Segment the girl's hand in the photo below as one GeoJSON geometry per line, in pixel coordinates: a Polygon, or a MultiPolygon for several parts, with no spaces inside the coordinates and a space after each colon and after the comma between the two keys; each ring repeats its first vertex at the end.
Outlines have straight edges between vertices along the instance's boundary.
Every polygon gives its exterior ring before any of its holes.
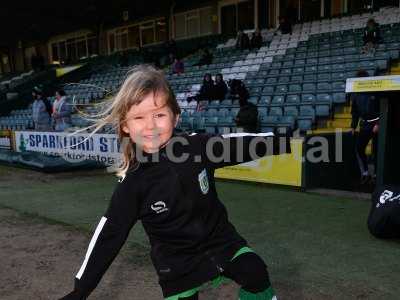
{"type": "Polygon", "coordinates": [[[72,291],[72,292],[65,296],[59,299],[60,300],[85,300],[86,298],[78,294],[77,291],[72,291]]]}

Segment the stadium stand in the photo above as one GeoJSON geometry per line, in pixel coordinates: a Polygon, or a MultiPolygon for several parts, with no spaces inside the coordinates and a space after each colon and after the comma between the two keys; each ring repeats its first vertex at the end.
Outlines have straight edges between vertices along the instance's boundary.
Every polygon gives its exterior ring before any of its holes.
{"type": "MultiPolygon", "coordinates": [[[[366,69],[370,75],[389,72],[392,63],[399,59],[400,39],[400,8],[383,8],[378,11],[373,12],[296,24],[291,35],[274,35],[274,30],[265,30],[261,31],[265,43],[261,48],[253,50],[239,50],[234,48],[236,39],[232,38],[221,44],[221,37],[214,37],[208,46],[213,56],[212,65],[194,66],[199,59],[199,53],[188,55],[184,58],[185,72],[179,75],[171,73],[169,67],[165,68],[166,75],[175,93],[183,111],[179,127],[185,130],[204,130],[210,132],[235,132],[234,118],[239,110],[239,101],[228,99],[211,101],[204,111],[196,111],[185,99],[198,93],[204,73],[222,73],[225,80],[234,79],[242,79],[250,93],[249,101],[258,106],[260,130],[267,131],[283,127],[304,132],[318,128],[349,127],[349,108],[344,91],[346,78],[354,77],[357,70],[366,69]],[[363,29],[369,18],[373,18],[379,23],[383,40],[373,54],[361,54],[363,29]]],[[[117,91],[130,67],[143,61],[138,55],[126,66],[118,66],[114,59],[104,71],[94,73],[88,78],[80,81],[76,84],[67,84],[65,88],[71,102],[79,107],[86,107],[86,112],[93,113],[96,109],[90,106],[117,91]]],[[[25,129],[31,126],[30,108],[22,110],[14,111],[8,116],[0,117],[0,129],[25,129]]],[[[78,115],[73,115],[73,124],[77,127],[85,126],[89,123],[78,115]]],[[[185,42],[193,47],[193,43],[185,42]]]]}

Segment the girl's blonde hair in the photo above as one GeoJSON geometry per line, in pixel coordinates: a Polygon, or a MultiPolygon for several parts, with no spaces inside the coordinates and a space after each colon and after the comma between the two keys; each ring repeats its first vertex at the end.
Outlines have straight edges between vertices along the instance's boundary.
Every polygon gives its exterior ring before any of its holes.
{"type": "Polygon", "coordinates": [[[107,125],[111,124],[115,129],[122,152],[122,161],[115,171],[117,176],[124,177],[129,168],[134,161],[135,156],[133,143],[128,134],[122,130],[126,121],[126,115],[132,106],[141,103],[144,98],[151,93],[155,95],[164,95],[166,99],[165,105],[170,108],[176,118],[181,113],[180,108],[176,100],[175,96],[168,83],[162,70],[158,70],[151,66],[147,65],[139,65],[128,72],[128,75],[117,94],[113,98],[106,100],[99,104],[101,108],[99,113],[88,117],[89,120],[94,121],[94,124],[85,128],[79,130],[74,133],[85,131],[89,129],[93,129],[91,135],[95,133],[107,125]]]}

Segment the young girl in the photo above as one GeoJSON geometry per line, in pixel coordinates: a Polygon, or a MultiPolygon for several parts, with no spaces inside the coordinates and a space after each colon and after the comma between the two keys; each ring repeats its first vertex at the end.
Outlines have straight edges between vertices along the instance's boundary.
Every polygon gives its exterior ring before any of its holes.
{"type": "Polygon", "coordinates": [[[123,162],[117,174],[122,177],[115,190],[108,208],[98,225],[91,240],[82,265],[76,275],[74,290],[62,299],[67,300],[86,299],[95,288],[125,242],[133,225],[140,219],[149,238],[151,246],[151,258],[158,275],[164,298],[168,300],[189,299],[198,299],[198,293],[202,285],[208,281],[221,282],[222,277],[232,279],[240,285],[239,299],[276,300],[264,261],[248,247],[246,240],[240,236],[228,219],[226,209],[217,196],[214,177],[214,169],[247,161],[269,154],[277,154],[277,139],[269,134],[248,134],[217,136],[198,134],[175,136],[174,129],[180,116],[180,108],[162,72],[147,66],[140,66],[132,72],[106,110],[94,131],[109,123],[116,125],[117,133],[122,146],[123,162]]]}

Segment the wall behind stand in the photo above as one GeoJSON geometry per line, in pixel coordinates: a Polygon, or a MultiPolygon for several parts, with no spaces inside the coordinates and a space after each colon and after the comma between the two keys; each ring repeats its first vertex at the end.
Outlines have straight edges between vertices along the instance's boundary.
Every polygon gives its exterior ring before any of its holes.
{"type": "Polygon", "coordinates": [[[335,136],[335,133],[330,133],[307,136],[304,144],[306,157],[304,173],[305,171],[305,185],[306,189],[315,188],[320,188],[344,190],[353,191],[359,189],[360,172],[357,162],[354,148],[355,143],[354,138],[351,133],[343,132],[340,137],[335,136]],[[317,148],[321,148],[322,142],[317,142],[321,137],[327,140],[328,145],[324,161],[316,162],[311,162],[309,158],[313,152],[315,157],[322,157],[322,153],[315,152],[317,148]],[[341,155],[339,155],[338,149],[341,149],[341,155]]]}

